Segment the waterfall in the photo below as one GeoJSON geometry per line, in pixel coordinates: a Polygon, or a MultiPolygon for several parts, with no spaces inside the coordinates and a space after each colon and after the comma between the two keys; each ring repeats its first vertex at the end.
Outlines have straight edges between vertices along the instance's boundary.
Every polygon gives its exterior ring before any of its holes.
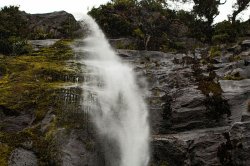
{"type": "MultiPolygon", "coordinates": [[[[109,44],[103,33],[94,20],[90,16],[86,16],[83,21],[86,23],[90,31],[89,36],[84,39],[84,45],[82,49],[88,56],[81,60],[86,65],[82,70],[88,71],[89,75],[88,80],[85,73],[85,81],[83,85],[83,99],[84,110],[88,112],[95,125],[100,136],[108,140],[116,149],[115,156],[111,155],[108,155],[109,165],[118,166],[147,166],[149,161],[149,135],[148,112],[146,103],[145,103],[142,91],[137,84],[136,77],[131,66],[121,61],[109,44]]],[[[107,150],[106,153],[110,153],[107,150]]]]}

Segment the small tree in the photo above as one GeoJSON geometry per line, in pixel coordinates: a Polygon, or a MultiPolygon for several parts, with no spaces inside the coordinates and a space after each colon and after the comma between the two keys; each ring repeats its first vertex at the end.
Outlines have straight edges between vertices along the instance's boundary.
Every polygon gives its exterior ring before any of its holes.
{"type": "Polygon", "coordinates": [[[194,4],[193,11],[198,17],[205,20],[206,22],[205,28],[205,32],[207,35],[207,39],[210,43],[212,37],[213,31],[212,25],[215,18],[219,15],[219,11],[218,9],[219,5],[222,5],[226,3],[226,0],[224,0],[224,2],[219,1],[221,0],[193,0],[194,4]]]}
{"type": "Polygon", "coordinates": [[[232,24],[235,24],[237,15],[246,9],[247,9],[250,3],[250,0],[237,0],[237,2],[233,5],[234,11],[233,9],[232,20],[232,24]]]}
{"type": "Polygon", "coordinates": [[[204,20],[203,29],[202,27],[203,32],[206,36],[206,41],[211,42],[212,37],[213,33],[213,29],[212,25],[214,21],[215,18],[219,15],[219,11],[218,9],[219,5],[221,5],[225,4],[227,0],[188,0],[172,0],[170,1],[174,1],[186,3],[192,3],[194,4],[193,9],[193,13],[196,15],[197,19],[201,20],[203,22],[204,20]]]}

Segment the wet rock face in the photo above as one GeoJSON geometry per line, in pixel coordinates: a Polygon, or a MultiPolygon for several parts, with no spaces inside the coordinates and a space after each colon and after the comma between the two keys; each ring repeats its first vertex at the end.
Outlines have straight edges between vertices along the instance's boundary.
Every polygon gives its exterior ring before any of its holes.
{"type": "Polygon", "coordinates": [[[152,130],[153,134],[164,134],[190,130],[214,127],[228,125],[230,125],[230,111],[227,103],[221,93],[221,88],[219,84],[215,79],[214,73],[210,73],[209,69],[201,69],[205,66],[195,64],[197,61],[193,55],[177,54],[165,54],[160,52],[132,51],[129,56],[129,50],[118,50],[119,54],[127,55],[128,56],[123,56],[125,60],[135,64],[135,69],[138,73],[147,77],[149,85],[150,94],[148,99],[150,110],[150,118],[152,126],[152,130]],[[217,119],[213,117],[217,115],[217,119]]]}
{"type": "Polygon", "coordinates": [[[248,62],[250,56],[248,47],[237,46],[238,50],[230,49],[224,52],[222,56],[211,59],[208,53],[208,49],[198,49],[192,54],[174,54],[150,51],[117,50],[118,53],[126,62],[134,64],[134,69],[138,75],[146,76],[148,83],[148,88],[150,92],[148,99],[151,128],[153,134],[151,143],[152,147],[151,165],[207,165],[249,165],[249,160],[250,156],[249,149],[249,127],[250,121],[248,108],[248,104],[250,97],[249,67],[248,62]]]}

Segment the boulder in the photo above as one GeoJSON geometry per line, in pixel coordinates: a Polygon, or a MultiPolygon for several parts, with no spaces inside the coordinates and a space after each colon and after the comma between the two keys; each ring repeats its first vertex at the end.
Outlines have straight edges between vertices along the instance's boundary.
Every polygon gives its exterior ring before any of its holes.
{"type": "Polygon", "coordinates": [[[28,24],[29,32],[29,36],[27,36],[31,39],[38,39],[59,38],[64,38],[79,37],[82,35],[80,23],[76,21],[73,15],[64,11],[60,11],[56,12],[41,14],[28,14],[24,12],[22,14],[24,19],[27,20],[28,24]]]}
{"type": "Polygon", "coordinates": [[[18,148],[14,150],[11,154],[11,156],[10,156],[8,165],[11,166],[37,166],[38,164],[37,158],[35,154],[34,153],[34,152],[27,150],[26,150],[22,148],[18,148]]]}

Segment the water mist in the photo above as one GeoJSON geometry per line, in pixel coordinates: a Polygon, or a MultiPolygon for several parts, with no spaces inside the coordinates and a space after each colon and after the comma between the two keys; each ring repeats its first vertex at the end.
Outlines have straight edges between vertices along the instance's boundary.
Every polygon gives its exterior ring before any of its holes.
{"type": "Polygon", "coordinates": [[[135,75],[132,68],[127,64],[123,63],[119,57],[116,54],[109,44],[103,33],[95,22],[90,16],[86,16],[83,21],[86,23],[90,32],[89,36],[84,41],[85,44],[83,49],[88,56],[88,58],[83,59],[83,63],[87,66],[82,70],[87,70],[91,73],[88,79],[86,77],[83,87],[84,91],[83,94],[85,110],[87,109],[100,135],[107,138],[112,142],[117,144],[119,163],[116,162],[116,166],[147,166],[149,161],[149,133],[148,114],[147,107],[140,89],[137,84],[135,75]]]}

